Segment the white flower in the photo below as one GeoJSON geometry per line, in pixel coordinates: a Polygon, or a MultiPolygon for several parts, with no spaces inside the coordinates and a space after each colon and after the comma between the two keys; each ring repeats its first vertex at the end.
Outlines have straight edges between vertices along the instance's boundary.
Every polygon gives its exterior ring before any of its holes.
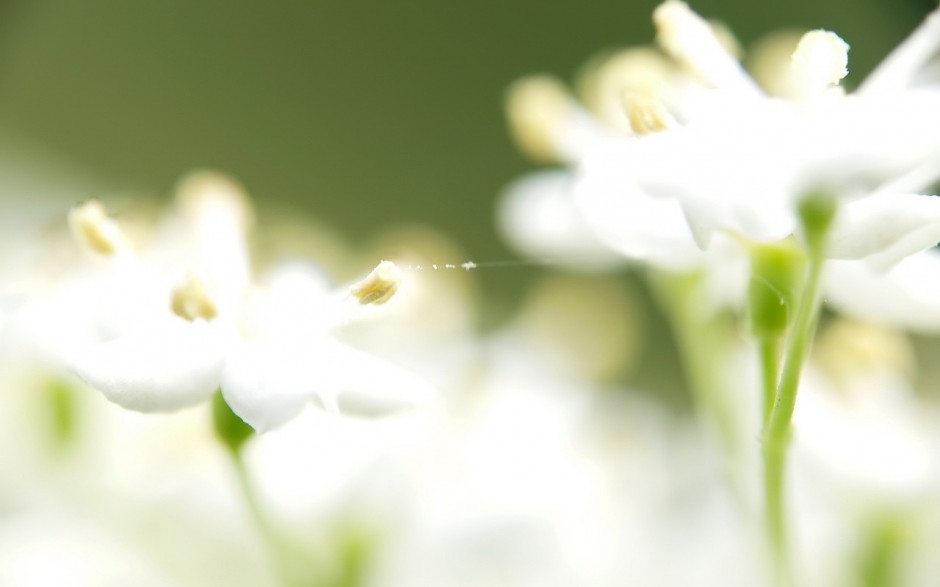
{"type": "Polygon", "coordinates": [[[171,411],[203,402],[220,388],[234,411],[254,428],[265,431],[296,415],[307,401],[317,399],[328,408],[335,408],[338,394],[343,408],[372,414],[411,405],[429,394],[426,383],[385,361],[342,344],[333,336],[337,327],[361,312],[360,303],[382,304],[393,295],[401,278],[393,264],[384,263],[355,291],[328,292],[319,273],[307,265],[275,276],[267,290],[251,285],[245,233],[251,221],[251,210],[242,189],[224,177],[200,173],[185,180],[180,189],[181,217],[170,219],[176,237],[148,256],[129,251],[118,228],[98,208],[81,207],[73,216],[73,228],[99,252],[113,256],[101,273],[28,308],[21,318],[34,326],[41,319],[42,330],[53,339],[65,332],[68,344],[59,346],[55,354],[77,375],[114,402],[126,408],[148,412],[171,411]],[[152,257],[169,257],[175,266],[169,271],[152,257]]]}
{"type": "Polygon", "coordinates": [[[285,267],[274,276],[267,291],[256,300],[248,327],[252,334],[234,343],[221,374],[221,386],[224,397],[235,413],[257,430],[266,430],[279,425],[296,415],[310,400],[317,400],[329,410],[341,410],[365,415],[385,413],[416,405],[432,396],[428,385],[415,375],[385,360],[341,343],[333,333],[361,309],[346,289],[331,293],[320,274],[308,266],[285,267]]]}
{"type": "MultiPolygon", "coordinates": [[[[709,250],[716,234],[727,233],[757,241],[773,241],[798,233],[797,202],[819,191],[836,196],[845,204],[830,253],[833,258],[877,257],[886,267],[940,237],[940,200],[913,194],[940,176],[940,85],[923,84],[919,77],[940,43],[940,12],[933,15],[879,67],[857,92],[846,96],[838,84],[847,72],[847,45],[834,33],[813,30],[802,37],[780,82],[792,99],[770,97],[746,74],[713,27],[677,0],[662,3],[654,15],[660,44],[684,70],[647,50],[631,50],[610,59],[590,75],[585,101],[599,114],[593,118],[570,97],[563,101],[554,88],[554,109],[542,109],[541,145],[552,144],[557,158],[575,164],[565,183],[578,214],[571,224],[588,226],[601,241],[625,256],[669,267],[696,266],[704,259],[698,249],[709,250]],[[880,237],[872,239],[871,222],[878,220],[880,237]]],[[[529,184],[509,191],[504,208],[513,212],[517,201],[536,202],[529,184]]],[[[510,115],[538,101],[531,87],[511,103],[510,115]]],[[[544,209],[557,199],[558,187],[543,190],[539,205],[544,209]]],[[[530,228],[527,233],[553,235],[562,231],[530,228]]],[[[526,233],[515,220],[506,233],[526,233]]],[[[529,220],[537,225],[544,215],[532,214],[529,220]]],[[[549,94],[543,82],[535,89],[549,94]]],[[[528,238],[526,250],[537,249],[528,238]]]]}
{"type": "MultiPolygon", "coordinates": [[[[730,231],[760,241],[781,239],[797,231],[796,202],[813,193],[824,192],[847,201],[879,194],[888,182],[940,158],[940,86],[911,87],[911,79],[940,43],[940,13],[936,13],[875,72],[873,82],[846,96],[836,84],[845,75],[848,46],[831,32],[815,31],[805,34],[791,58],[790,79],[795,100],[783,100],[764,95],[721,46],[707,24],[680,2],[670,0],[658,8],[655,16],[662,43],[670,53],[714,87],[691,98],[675,112],[684,123],[655,137],[661,144],[639,151],[634,171],[637,182],[649,193],[680,200],[700,247],[707,247],[715,230],[730,231]],[[918,56],[903,63],[904,76],[893,72],[911,52],[918,56]]],[[[928,199],[923,206],[940,207],[940,200],[928,199]]]]}
{"type": "Polygon", "coordinates": [[[539,173],[510,185],[502,199],[498,216],[507,240],[527,254],[559,260],[573,266],[609,265],[614,254],[673,267],[699,264],[703,256],[693,241],[681,207],[674,201],[651,197],[636,186],[630,163],[655,130],[670,124],[656,103],[648,104],[646,99],[656,93],[675,96],[689,81],[659,56],[647,49],[632,49],[614,56],[590,73],[586,98],[600,114],[594,116],[565,92],[559,83],[537,76],[519,81],[510,90],[507,111],[518,144],[531,155],[543,159],[551,155],[572,165],[572,170],[539,173]],[[632,117],[622,102],[626,91],[635,106],[632,117]]]}

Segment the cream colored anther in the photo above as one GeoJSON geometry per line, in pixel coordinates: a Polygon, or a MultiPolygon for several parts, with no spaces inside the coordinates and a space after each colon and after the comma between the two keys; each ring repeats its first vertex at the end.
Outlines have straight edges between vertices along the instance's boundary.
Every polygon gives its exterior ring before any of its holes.
{"type": "Polygon", "coordinates": [[[666,111],[662,98],[677,81],[680,76],[677,68],[660,51],[647,47],[640,47],[625,50],[595,61],[586,68],[579,85],[585,104],[604,122],[620,130],[640,134],[654,130],[661,130],[673,121],[666,111]],[[637,120],[644,119],[659,120],[651,126],[645,123],[637,125],[637,120]],[[657,110],[645,114],[649,110],[657,110]]]}
{"type": "Polygon", "coordinates": [[[218,316],[218,311],[216,305],[209,294],[202,280],[193,274],[188,274],[171,290],[171,308],[174,314],[189,321],[200,319],[208,320],[218,316]]]}
{"type": "Polygon", "coordinates": [[[527,155],[537,160],[545,162],[555,162],[564,157],[560,152],[559,135],[573,108],[573,100],[561,82],[547,75],[535,75],[518,80],[509,88],[506,101],[506,113],[511,134],[518,147],[527,155]]]}
{"type": "Polygon", "coordinates": [[[130,250],[129,242],[119,225],[109,216],[105,207],[100,201],[92,199],[72,208],[69,213],[68,218],[69,227],[76,238],[94,252],[105,255],[113,255],[130,250]]]}
{"type": "Polygon", "coordinates": [[[623,106],[627,114],[632,131],[636,134],[641,135],[664,130],[676,126],[677,122],[667,110],[661,100],[649,93],[628,91],[623,94],[623,106]]]}
{"type": "Polygon", "coordinates": [[[396,293],[403,278],[403,273],[393,262],[382,260],[367,277],[353,285],[350,289],[350,293],[363,305],[371,304],[378,305],[386,303],[396,293]]]}

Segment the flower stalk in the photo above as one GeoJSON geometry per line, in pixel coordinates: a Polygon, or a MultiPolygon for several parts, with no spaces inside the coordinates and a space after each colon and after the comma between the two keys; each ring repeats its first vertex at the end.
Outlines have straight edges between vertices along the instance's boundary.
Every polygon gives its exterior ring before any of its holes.
{"type": "Polygon", "coordinates": [[[273,525],[261,504],[254,486],[251,480],[244,457],[244,447],[255,431],[234,414],[219,391],[214,396],[212,402],[212,413],[214,429],[219,440],[226,447],[226,452],[230,457],[236,477],[237,485],[253,523],[267,547],[283,587],[293,587],[301,584],[297,578],[290,546],[273,525]]]}
{"type": "Polygon", "coordinates": [[[808,254],[806,274],[802,292],[786,343],[780,376],[773,404],[764,429],[763,439],[765,518],[769,542],[776,567],[778,580],[781,585],[792,584],[792,571],[789,558],[788,531],[784,509],[784,488],[787,451],[791,434],[791,424],[801,375],[816,328],[820,302],[820,287],[822,270],[825,260],[826,237],[835,214],[835,201],[826,194],[813,194],[802,200],[799,210],[808,254]]]}

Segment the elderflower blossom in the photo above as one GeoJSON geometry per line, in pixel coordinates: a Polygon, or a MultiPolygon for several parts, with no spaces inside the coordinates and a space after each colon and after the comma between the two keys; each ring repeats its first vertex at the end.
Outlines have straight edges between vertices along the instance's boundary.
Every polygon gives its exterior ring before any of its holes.
{"type": "Polygon", "coordinates": [[[508,237],[525,251],[541,255],[578,238],[583,246],[605,245],[626,256],[669,268],[696,267],[704,263],[727,263],[730,241],[773,241],[800,234],[797,204],[809,196],[836,197],[840,205],[826,256],[836,259],[863,259],[879,272],[937,242],[940,232],[940,199],[916,194],[940,175],[940,84],[923,73],[940,45],[940,13],[935,12],[873,72],[858,90],[848,95],[840,85],[848,66],[848,45],[831,31],[806,32],[774,79],[787,97],[769,96],[740,66],[725,36],[678,0],[668,0],[653,13],[661,49],[631,48],[593,64],[582,78],[580,103],[558,83],[535,77],[518,83],[510,93],[510,124],[520,146],[537,155],[548,153],[571,166],[571,170],[543,173],[512,186],[503,200],[508,237]],[[530,211],[527,228],[525,215],[517,211],[524,199],[530,211]],[[529,109],[528,119],[518,112],[529,109]]]}
{"type": "Polygon", "coordinates": [[[395,265],[386,261],[354,289],[332,290],[314,265],[298,263],[275,270],[268,281],[253,285],[245,237],[254,216],[242,188],[222,176],[205,173],[192,175],[181,184],[178,195],[180,214],[168,220],[166,230],[153,249],[137,253],[117,221],[109,217],[101,204],[93,200],[75,208],[68,219],[73,232],[91,253],[94,267],[26,305],[15,318],[25,341],[34,338],[39,352],[67,368],[121,407],[146,412],[172,411],[205,401],[220,388],[231,409],[259,432],[285,423],[313,399],[332,411],[340,407],[371,413],[402,408],[428,396],[428,386],[420,379],[386,361],[339,342],[333,332],[366,310],[361,306],[386,303],[398,289],[402,276],[395,265]]]}

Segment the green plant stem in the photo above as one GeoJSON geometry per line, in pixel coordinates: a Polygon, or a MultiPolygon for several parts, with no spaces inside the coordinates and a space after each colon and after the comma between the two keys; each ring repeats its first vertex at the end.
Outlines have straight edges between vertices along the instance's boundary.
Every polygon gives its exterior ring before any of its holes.
{"type": "Polygon", "coordinates": [[[262,507],[256,491],[252,483],[241,448],[231,449],[225,451],[230,455],[236,475],[237,483],[251,518],[270,554],[282,584],[286,587],[292,587],[299,584],[295,576],[290,547],[274,527],[262,507]]]}
{"type": "Polygon", "coordinates": [[[763,441],[765,499],[765,514],[769,541],[776,564],[781,584],[789,584],[791,575],[787,540],[788,533],[785,521],[783,491],[787,450],[790,437],[792,417],[797,395],[800,376],[808,354],[818,315],[821,271],[824,261],[821,246],[812,251],[809,259],[808,274],[793,324],[786,345],[781,375],[772,407],[766,423],[763,441]]]}
{"type": "Polygon", "coordinates": [[[702,275],[696,273],[686,274],[673,274],[660,272],[651,274],[650,283],[660,305],[672,329],[687,384],[697,408],[716,432],[726,457],[735,457],[739,448],[738,428],[734,412],[725,393],[725,382],[721,375],[725,357],[721,356],[727,346],[721,338],[727,331],[721,317],[704,309],[700,290],[702,275]]]}
{"type": "Polygon", "coordinates": [[[766,336],[761,339],[759,344],[762,384],[762,403],[763,427],[767,427],[776,397],[780,365],[780,349],[781,337],[775,336],[766,336]]]}

